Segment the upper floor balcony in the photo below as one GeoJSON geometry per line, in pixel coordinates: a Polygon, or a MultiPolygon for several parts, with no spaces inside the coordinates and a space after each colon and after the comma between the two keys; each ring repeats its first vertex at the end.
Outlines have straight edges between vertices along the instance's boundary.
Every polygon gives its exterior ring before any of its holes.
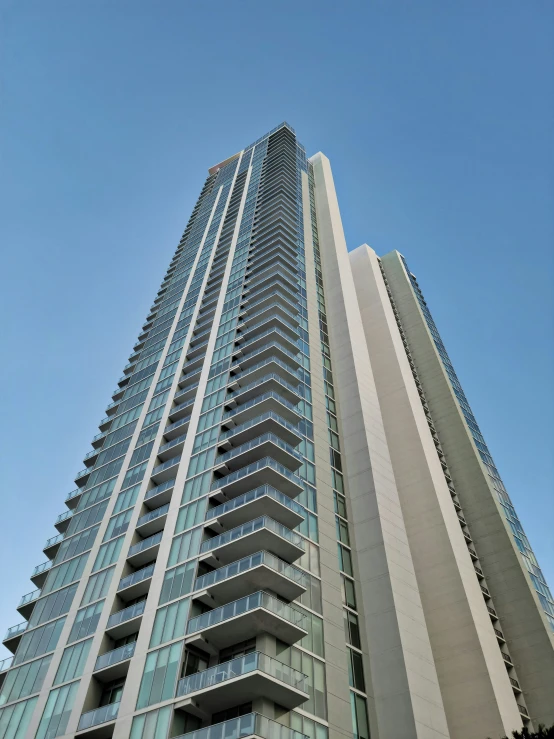
{"type": "Polygon", "coordinates": [[[266,516],[262,516],[202,542],[200,550],[201,558],[216,566],[240,559],[260,550],[270,551],[280,558],[288,562],[292,562],[301,557],[304,553],[305,546],[302,537],[281,524],[266,516]]]}
{"type": "Polygon", "coordinates": [[[11,668],[13,661],[13,657],[11,656],[0,661],[0,688],[2,687],[7,671],[11,668]]]}
{"type": "Polygon", "coordinates": [[[244,301],[239,315],[242,316],[244,311],[248,314],[255,313],[266,309],[276,302],[287,309],[296,310],[298,306],[298,295],[285,291],[280,287],[267,290],[260,294],[253,296],[248,296],[244,301]]]}
{"type": "Polygon", "coordinates": [[[185,432],[164,444],[159,447],[157,455],[160,460],[166,461],[177,454],[182,452],[187,437],[187,433],[185,432]]]}
{"type": "Polygon", "coordinates": [[[64,534],[59,534],[55,536],[48,539],[43,549],[44,552],[49,559],[53,559],[56,555],[60,545],[64,538],[64,534]]]}
{"type": "Polygon", "coordinates": [[[150,511],[139,518],[136,525],[136,530],[139,535],[144,538],[148,537],[163,530],[166,521],[169,508],[169,503],[167,503],[150,511]]]}
{"type": "Polygon", "coordinates": [[[267,412],[272,411],[289,422],[295,425],[299,423],[301,419],[300,413],[294,404],[291,403],[278,392],[274,390],[270,390],[255,397],[224,413],[221,420],[222,425],[229,429],[246,423],[253,418],[267,412]]]}
{"type": "Polygon", "coordinates": [[[296,528],[304,519],[304,509],[292,499],[269,485],[264,485],[208,510],[205,517],[205,524],[218,533],[240,525],[256,518],[267,515],[290,529],[296,528]]]}
{"type": "Polygon", "coordinates": [[[47,560],[34,568],[30,578],[33,583],[38,587],[36,588],[42,588],[47,577],[48,573],[52,566],[52,560],[47,560]]]}
{"type": "Polygon", "coordinates": [[[70,520],[73,515],[73,510],[69,509],[61,514],[59,514],[55,521],[54,526],[60,533],[64,533],[67,529],[70,523],[70,520]]]}
{"type": "Polygon", "coordinates": [[[217,480],[212,483],[211,490],[212,495],[217,499],[223,500],[235,497],[264,484],[268,484],[291,497],[297,497],[304,489],[302,479],[271,457],[264,457],[217,480]]]}
{"type": "Polygon", "coordinates": [[[160,506],[169,503],[173,494],[175,482],[175,479],[170,479],[146,491],[143,503],[152,510],[156,509],[160,506]]]}
{"type": "Polygon", "coordinates": [[[9,627],[3,640],[3,645],[13,653],[15,653],[20,641],[28,626],[27,620],[11,627],[9,627]]]}
{"type": "Polygon", "coordinates": [[[243,371],[255,365],[259,362],[271,356],[276,356],[284,361],[293,369],[297,370],[302,366],[300,356],[296,347],[291,349],[288,342],[286,347],[277,334],[273,336],[268,336],[265,342],[260,345],[256,350],[243,354],[241,348],[233,356],[233,362],[230,369],[233,372],[243,371]]]}
{"type": "Polygon", "coordinates": [[[113,736],[114,726],[118,713],[120,702],[115,702],[97,708],[82,714],[80,718],[75,736],[93,739],[107,739],[113,736]]]}
{"type": "Polygon", "coordinates": [[[297,322],[292,322],[275,311],[272,315],[267,315],[257,321],[252,321],[239,323],[237,327],[237,336],[236,341],[248,341],[263,333],[274,326],[289,335],[295,343],[298,339],[299,335],[297,322]]]}
{"type": "Polygon", "coordinates": [[[140,567],[153,560],[157,557],[163,534],[163,530],[157,533],[136,543],[129,548],[126,560],[134,567],[140,567]]]}
{"type": "Polygon", "coordinates": [[[297,707],[309,699],[307,691],[307,676],[300,672],[260,652],[254,652],[188,676],[180,680],[177,687],[177,696],[187,699],[176,704],[176,708],[193,712],[198,709],[205,715],[263,697],[289,710],[297,707]]]}
{"type": "Polygon", "coordinates": [[[146,600],[141,600],[134,604],[110,615],[106,627],[106,632],[112,639],[117,640],[138,632],[140,627],[146,604],[146,600]]]}
{"type": "Polygon", "coordinates": [[[156,483],[160,483],[170,479],[174,479],[181,460],[181,454],[173,457],[159,465],[156,466],[152,471],[151,476],[151,480],[156,483]]]}
{"type": "Polygon", "coordinates": [[[211,654],[216,654],[222,649],[254,637],[263,633],[267,633],[288,644],[295,644],[308,634],[303,627],[305,620],[305,614],[264,591],[258,591],[204,613],[188,620],[185,644],[195,646],[211,654]]]}
{"type": "Polygon", "coordinates": [[[17,607],[18,612],[25,618],[29,619],[37,600],[41,595],[41,589],[37,589],[24,595],[21,599],[17,607]]]}
{"type": "Polygon", "coordinates": [[[175,739],[246,739],[250,737],[257,737],[261,739],[311,739],[306,735],[289,728],[260,714],[251,713],[181,735],[175,739]]]}
{"type": "Polygon", "coordinates": [[[78,503],[83,492],[79,487],[68,494],[65,499],[66,506],[71,509],[77,508],[78,503]]]}
{"type": "Polygon", "coordinates": [[[291,601],[299,597],[306,592],[307,575],[301,570],[267,551],[259,551],[248,556],[216,569],[197,578],[195,584],[195,593],[193,597],[211,606],[215,603],[225,603],[259,590],[265,589],[270,590],[286,601],[291,601]]]}
{"type": "Polygon", "coordinates": [[[190,415],[191,412],[194,405],[195,399],[186,400],[172,407],[169,412],[169,418],[172,422],[190,415]]]}
{"type": "Polygon", "coordinates": [[[168,424],[165,428],[163,432],[164,437],[169,440],[172,440],[178,436],[182,435],[188,428],[190,423],[191,416],[188,415],[168,424]]]}
{"type": "Polygon", "coordinates": [[[260,378],[269,373],[273,372],[280,376],[292,386],[297,387],[299,380],[296,369],[275,355],[266,356],[266,357],[260,361],[243,371],[231,369],[232,374],[229,380],[228,389],[233,391],[250,383],[255,380],[260,378]]]}
{"type": "Polygon", "coordinates": [[[136,642],[131,642],[116,649],[112,650],[97,657],[94,668],[94,677],[102,682],[110,682],[126,675],[128,671],[130,661],[133,656],[135,650],[136,642]]]}
{"type": "Polygon", "coordinates": [[[302,441],[302,437],[298,429],[297,425],[286,420],[277,413],[273,411],[265,411],[267,412],[258,414],[241,424],[233,427],[221,433],[218,442],[218,449],[228,451],[233,445],[238,446],[259,436],[264,432],[272,433],[293,447],[296,447],[302,441]]]}
{"type": "Polygon", "coordinates": [[[155,569],[155,563],[153,563],[132,573],[121,579],[118,585],[117,592],[118,596],[123,600],[127,602],[147,593],[150,587],[150,583],[155,569]]]}
{"type": "Polygon", "coordinates": [[[295,406],[301,400],[300,396],[298,392],[298,385],[293,385],[289,383],[277,373],[267,372],[267,373],[249,382],[237,387],[232,395],[228,395],[225,399],[225,408],[231,408],[240,405],[270,390],[274,390],[295,406]]]}
{"type": "Polygon", "coordinates": [[[302,464],[304,458],[291,446],[272,433],[267,432],[230,450],[218,456],[214,463],[214,472],[227,475],[231,472],[244,467],[265,457],[269,457],[291,470],[297,470],[302,464]]]}
{"type": "Polygon", "coordinates": [[[290,352],[294,354],[298,352],[298,338],[294,338],[277,326],[273,326],[262,331],[255,336],[243,341],[237,349],[233,351],[233,359],[240,356],[243,357],[243,361],[247,361],[247,355],[249,356],[254,352],[260,349],[272,339],[276,340],[290,352]]]}
{"type": "Polygon", "coordinates": [[[298,310],[295,305],[285,304],[279,300],[271,300],[259,306],[254,305],[253,307],[246,306],[239,315],[239,321],[246,326],[252,325],[277,314],[292,323],[298,322],[298,310]]]}

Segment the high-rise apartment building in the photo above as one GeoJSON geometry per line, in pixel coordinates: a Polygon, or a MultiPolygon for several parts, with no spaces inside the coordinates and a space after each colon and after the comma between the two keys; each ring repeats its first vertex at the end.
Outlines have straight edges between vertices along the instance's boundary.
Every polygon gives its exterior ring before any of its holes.
{"type": "Polygon", "coordinates": [[[15,655],[0,665],[0,739],[108,738],[267,739],[496,739],[524,724],[554,723],[554,607],[550,593],[460,385],[414,275],[396,251],[380,259],[367,245],[347,253],[329,162],[321,153],[308,160],[292,129],[284,123],[210,172],[80,473],[44,549],[47,560],[30,574],[36,590],[23,597],[17,609],[25,621],[9,629],[3,643],[15,655]]]}

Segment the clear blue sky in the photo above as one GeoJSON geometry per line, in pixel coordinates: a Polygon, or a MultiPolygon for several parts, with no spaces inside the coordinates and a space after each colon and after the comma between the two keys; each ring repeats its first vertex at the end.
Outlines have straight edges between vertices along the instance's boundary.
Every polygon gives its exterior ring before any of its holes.
{"type": "Polygon", "coordinates": [[[22,619],[14,609],[21,595],[31,590],[30,570],[45,559],[42,549],[78,471],[197,196],[208,167],[237,151],[285,119],[294,126],[309,155],[322,150],[333,164],[349,249],[367,241],[379,253],[402,250],[420,281],[458,373],[550,584],[554,587],[553,500],[553,181],[554,3],[550,0],[313,1],[73,0],[0,0],[0,228],[2,289],[1,434],[2,505],[0,634],[22,619]]]}

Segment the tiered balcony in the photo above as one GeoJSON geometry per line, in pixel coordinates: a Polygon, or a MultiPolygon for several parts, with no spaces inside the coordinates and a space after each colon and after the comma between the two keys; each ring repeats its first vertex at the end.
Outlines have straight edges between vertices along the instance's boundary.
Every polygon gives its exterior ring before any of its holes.
{"type": "Polygon", "coordinates": [[[144,503],[149,509],[153,510],[169,502],[173,494],[175,479],[171,479],[152,488],[146,492],[144,499],[144,503]]]}
{"type": "Polygon", "coordinates": [[[264,457],[231,473],[212,483],[211,490],[212,496],[223,501],[235,497],[247,491],[264,484],[268,484],[293,498],[297,496],[304,490],[301,478],[294,474],[287,468],[271,457],[264,457]]]}
{"type": "Polygon", "coordinates": [[[118,714],[120,703],[116,702],[95,709],[81,715],[77,729],[76,736],[91,737],[91,739],[107,739],[113,735],[114,724],[118,714]]]}
{"type": "Polygon", "coordinates": [[[28,625],[27,620],[9,628],[3,640],[3,645],[13,653],[15,653],[23,634],[26,630],[28,625]]]}
{"type": "Polygon", "coordinates": [[[65,501],[67,508],[73,509],[77,507],[78,503],[83,492],[81,489],[77,488],[69,493],[66,497],[65,501]]]}
{"type": "Polygon", "coordinates": [[[294,306],[288,305],[284,306],[280,300],[273,300],[260,306],[248,307],[243,310],[239,315],[239,320],[246,326],[250,326],[274,315],[279,315],[288,320],[293,322],[298,320],[298,312],[294,310],[294,306]]]}
{"type": "Polygon", "coordinates": [[[233,353],[234,357],[244,356],[246,361],[246,355],[250,355],[261,348],[273,339],[284,345],[285,349],[293,353],[298,351],[297,339],[293,338],[278,327],[271,327],[253,337],[245,341],[233,353]]]}
{"type": "Polygon", "coordinates": [[[26,619],[29,619],[34,608],[35,604],[37,600],[41,595],[41,589],[37,589],[24,595],[21,599],[17,607],[18,612],[26,619]]]}
{"type": "Polygon", "coordinates": [[[298,325],[277,313],[272,314],[274,315],[265,316],[257,321],[253,320],[247,323],[239,323],[237,328],[239,332],[236,341],[249,341],[257,336],[265,334],[268,329],[276,328],[289,336],[295,342],[299,339],[298,325]]]}
{"type": "Polygon", "coordinates": [[[142,600],[126,608],[112,614],[109,618],[106,627],[106,632],[112,639],[117,640],[125,637],[138,631],[142,620],[146,604],[146,600],[142,600]]]}
{"type": "Polygon", "coordinates": [[[306,616],[301,612],[263,591],[258,591],[193,618],[188,621],[186,636],[186,644],[196,646],[209,653],[216,654],[222,649],[254,637],[262,633],[269,633],[285,643],[294,644],[308,634],[302,626],[306,616]]]}
{"type": "Polygon", "coordinates": [[[0,689],[2,686],[7,672],[12,665],[13,661],[13,657],[11,656],[0,661],[0,689]]]}
{"type": "Polygon", "coordinates": [[[158,553],[163,535],[163,530],[153,535],[140,541],[130,547],[126,559],[134,567],[140,567],[155,559],[158,553]]]}
{"type": "Polygon", "coordinates": [[[53,559],[56,555],[60,545],[64,538],[64,534],[59,534],[55,536],[48,539],[43,549],[43,551],[49,559],[53,559]]]}
{"type": "Polygon", "coordinates": [[[169,508],[169,503],[166,504],[152,510],[138,519],[136,526],[136,531],[144,538],[148,537],[163,530],[166,521],[169,508]]]}
{"type": "Polygon", "coordinates": [[[190,422],[191,416],[189,415],[174,422],[167,425],[164,430],[163,434],[166,439],[171,440],[178,436],[183,434],[188,428],[190,422]]]}
{"type": "Polygon", "coordinates": [[[229,429],[239,425],[242,425],[253,418],[267,412],[272,411],[294,425],[298,424],[300,420],[300,415],[295,405],[286,400],[280,393],[273,390],[271,390],[253,398],[234,409],[224,413],[221,422],[224,427],[229,429]]]}
{"type": "Polygon", "coordinates": [[[205,519],[205,524],[218,533],[240,525],[263,515],[267,515],[292,530],[304,520],[304,509],[289,497],[269,485],[263,485],[222,504],[208,510],[205,519]]]}
{"type": "Polygon", "coordinates": [[[295,349],[291,350],[287,348],[278,340],[272,337],[266,340],[266,342],[255,351],[249,352],[245,356],[235,352],[233,363],[230,368],[231,373],[245,370],[256,365],[263,360],[273,356],[276,356],[292,368],[298,370],[301,366],[301,362],[298,353],[295,349]]]}
{"type": "Polygon", "coordinates": [[[151,477],[152,481],[158,484],[170,479],[174,479],[177,471],[178,466],[181,460],[181,455],[179,454],[157,466],[152,470],[151,477]]]}
{"type": "Polygon", "coordinates": [[[187,435],[185,432],[160,446],[157,455],[160,460],[166,461],[177,454],[183,453],[182,452],[187,435]]]}
{"type": "Polygon", "coordinates": [[[118,586],[117,593],[120,598],[125,601],[133,600],[139,596],[147,593],[150,587],[150,583],[154,572],[155,564],[153,563],[121,579],[118,586]]]}
{"type": "Polygon", "coordinates": [[[241,657],[215,666],[188,676],[180,680],[177,687],[177,696],[186,699],[176,704],[176,708],[200,713],[202,716],[264,697],[290,710],[310,699],[306,689],[306,675],[260,652],[254,652],[241,657]]]}
{"type": "Polygon", "coordinates": [[[298,385],[293,385],[289,383],[276,373],[268,373],[238,388],[230,395],[225,398],[225,406],[228,408],[232,407],[238,403],[242,404],[268,391],[274,390],[292,404],[296,404],[301,400],[298,390],[298,385]]]}
{"type": "Polygon", "coordinates": [[[250,737],[258,737],[262,739],[310,739],[307,735],[289,728],[260,714],[251,713],[227,721],[196,730],[176,737],[176,739],[246,739],[250,737]]]}
{"type": "Polygon", "coordinates": [[[130,661],[133,656],[135,650],[136,642],[131,642],[101,655],[97,657],[94,669],[94,677],[101,682],[110,682],[126,675],[128,671],[130,661]]]}
{"type": "Polygon", "coordinates": [[[73,515],[73,510],[67,510],[58,516],[54,524],[55,527],[60,533],[64,533],[67,529],[70,523],[70,520],[73,515]]]}
{"type": "Polygon", "coordinates": [[[200,553],[203,560],[217,565],[229,563],[261,550],[271,551],[280,558],[288,562],[293,562],[304,554],[304,541],[300,536],[267,516],[263,516],[205,541],[201,545],[200,553]]]}
{"type": "Polygon", "coordinates": [[[275,372],[291,385],[297,388],[298,382],[297,370],[275,355],[272,355],[251,366],[243,372],[237,372],[230,378],[228,388],[234,391],[258,379],[271,372],[275,372]]]}
{"type": "Polygon", "coordinates": [[[214,472],[221,474],[226,474],[244,467],[265,457],[270,457],[291,470],[297,470],[302,464],[302,456],[291,446],[272,433],[266,432],[258,437],[232,448],[217,458],[214,464],[214,472]]]}
{"type": "Polygon", "coordinates": [[[287,421],[274,411],[268,411],[252,418],[241,425],[235,426],[227,431],[220,434],[218,444],[219,448],[227,451],[233,446],[239,446],[244,443],[260,436],[263,431],[274,434],[294,448],[301,442],[302,438],[297,426],[287,421]]]}
{"type": "Polygon", "coordinates": [[[285,308],[294,310],[298,305],[298,296],[294,294],[287,295],[280,287],[266,291],[262,294],[254,295],[243,300],[242,309],[238,317],[242,317],[244,313],[251,315],[264,309],[276,302],[277,302],[285,308]]]}

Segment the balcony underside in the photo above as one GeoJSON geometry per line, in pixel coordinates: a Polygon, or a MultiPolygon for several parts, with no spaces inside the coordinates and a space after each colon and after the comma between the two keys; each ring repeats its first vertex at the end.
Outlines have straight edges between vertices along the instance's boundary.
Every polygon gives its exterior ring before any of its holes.
{"type": "Polygon", "coordinates": [[[215,518],[207,520],[205,525],[220,534],[225,530],[237,527],[246,522],[262,516],[266,515],[290,529],[294,528],[300,524],[304,518],[301,514],[287,507],[274,498],[268,495],[264,495],[236,508],[223,513],[215,518]]]}
{"type": "Polygon", "coordinates": [[[286,562],[292,563],[304,554],[303,549],[267,528],[261,528],[255,531],[223,544],[212,550],[200,556],[201,560],[206,561],[216,567],[222,564],[227,564],[260,551],[269,551],[286,562]]]}
{"type": "Polygon", "coordinates": [[[292,498],[297,497],[303,490],[302,486],[272,467],[268,465],[261,468],[232,481],[229,481],[224,477],[214,483],[218,486],[212,493],[213,498],[221,502],[231,499],[262,485],[268,484],[276,489],[292,498]]]}
{"type": "Polygon", "coordinates": [[[253,593],[263,589],[272,591],[287,601],[293,601],[306,592],[306,588],[301,584],[290,579],[281,573],[264,564],[260,565],[208,586],[205,590],[199,592],[192,597],[213,607],[218,604],[224,604],[253,593]]]}

